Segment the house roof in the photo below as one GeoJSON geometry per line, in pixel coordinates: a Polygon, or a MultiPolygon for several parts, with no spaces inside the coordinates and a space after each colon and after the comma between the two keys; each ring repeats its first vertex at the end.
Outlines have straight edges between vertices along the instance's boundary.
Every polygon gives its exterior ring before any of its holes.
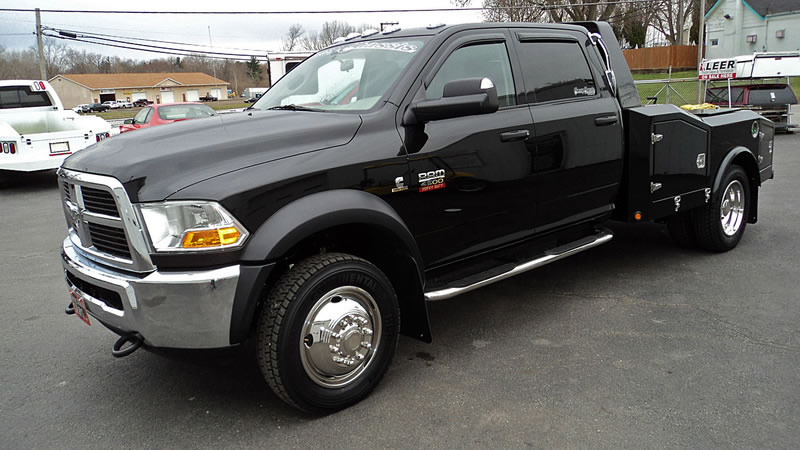
{"type": "Polygon", "coordinates": [[[189,72],[185,73],[128,73],[74,74],[58,74],[61,76],[72,81],[91,89],[104,89],[123,88],[146,87],[154,87],[168,80],[173,81],[179,85],[189,86],[204,85],[227,85],[228,83],[207,74],[199,72],[189,72]]]}
{"type": "Polygon", "coordinates": [[[754,10],[758,14],[762,17],[775,14],[793,12],[800,12],[800,2],[797,0],[744,0],[744,2],[754,10]]]}
{"type": "MultiPolygon", "coordinates": [[[[768,15],[791,13],[800,13],[800,3],[796,0],[739,0],[747,6],[750,10],[763,19],[768,15]]],[[[715,9],[723,0],[717,0],[705,15],[705,19],[709,17],[715,9]]]]}

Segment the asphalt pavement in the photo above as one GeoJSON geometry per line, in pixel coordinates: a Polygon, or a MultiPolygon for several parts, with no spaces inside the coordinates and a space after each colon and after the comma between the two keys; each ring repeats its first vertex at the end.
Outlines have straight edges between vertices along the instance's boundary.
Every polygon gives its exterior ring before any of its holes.
{"type": "Polygon", "coordinates": [[[0,448],[163,448],[167,447],[264,448],[480,447],[657,448],[797,448],[800,444],[800,181],[800,134],[776,137],[775,178],[762,187],[759,223],[748,226],[739,247],[725,255],[675,248],[661,224],[611,224],[616,237],[608,244],[545,267],[447,301],[430,305],[434,344],[402,338],[394,362],[380,386],[365,401],[342,412],[323,417],[307,416],[286,406],[270,392],[247,348],[221,355],[192,354],[160,355],[141,350],[122,360],[110,356],[114,335],[95,322],[91,327],[62,312],[68,301],[58,249],[66,230],[53,172],[8,179],[0,189],[0,448]]]}

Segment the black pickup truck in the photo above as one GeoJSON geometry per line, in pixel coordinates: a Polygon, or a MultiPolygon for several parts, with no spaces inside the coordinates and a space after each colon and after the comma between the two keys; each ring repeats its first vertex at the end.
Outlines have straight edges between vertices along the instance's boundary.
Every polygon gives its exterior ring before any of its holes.
{"type": "Polygon", "coordinates": [[[120,335],[111,353],[125,357],[138,348],[210,349],[254,342],[264,379],[282,400],[307,411],[326,412],[350,406],[370,393],[390,365],[400,333],[426,341],[431,339],[426,302],[450,298],[610,241],[613,234],[602,225],[610,219],[633,222],[664,221],[677,242],[717,252],[735,248],[748,223],[756,223],[759,185],[772,177],[773,124],[752,111],[722,111],[695,116],[670,105],[641,106],[631,75],[609,25],[599,22],[570,24],[480,24],[365,33],[320,51],[292,70],[245,112],[157,127],[108,139],[67,159],[58,173],[68,231],[61,257],[71,298],[66,310],[88,323],[98,322],[120,335]]]}

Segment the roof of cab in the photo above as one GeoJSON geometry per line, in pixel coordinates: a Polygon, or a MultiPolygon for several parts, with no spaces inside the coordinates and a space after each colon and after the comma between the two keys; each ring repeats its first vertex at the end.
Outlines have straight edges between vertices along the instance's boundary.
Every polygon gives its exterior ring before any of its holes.
{"type": "Polygon", "coordinates": [[[449,34],[464,30],[494,28],[528,28],[551,29],[569,30],[583,32],[587,32],[586,28],[578,25],[559,23],[539,23],[517,22],[483,22],[481,23],[472,23],[448,25],[435,25],[424,27],[388,30],[365,36],[360,36],[334,44],[332,46],[355,42],[396,37],[427,36],[431,36],[441,34],[447,31],[449,34]]]}

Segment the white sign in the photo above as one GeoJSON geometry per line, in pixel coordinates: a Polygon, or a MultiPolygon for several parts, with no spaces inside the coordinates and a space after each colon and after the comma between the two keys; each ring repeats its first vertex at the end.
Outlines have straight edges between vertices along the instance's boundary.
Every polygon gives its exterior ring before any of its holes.
{"type": "Polygon", "coordinates": [[[101,89],[100,92],[101,96],[103,94],[115,94],[115,90],[113,89],[101,89]]]}
{"type": "Polygon", "coordinates": [[[698,75],[698,79],[703,80],[726,79],[737,78],[737,73],[736,69],[737,61],[734,57],[733,59],[723,59],[703,60],[699,68],[698,75]]]}

